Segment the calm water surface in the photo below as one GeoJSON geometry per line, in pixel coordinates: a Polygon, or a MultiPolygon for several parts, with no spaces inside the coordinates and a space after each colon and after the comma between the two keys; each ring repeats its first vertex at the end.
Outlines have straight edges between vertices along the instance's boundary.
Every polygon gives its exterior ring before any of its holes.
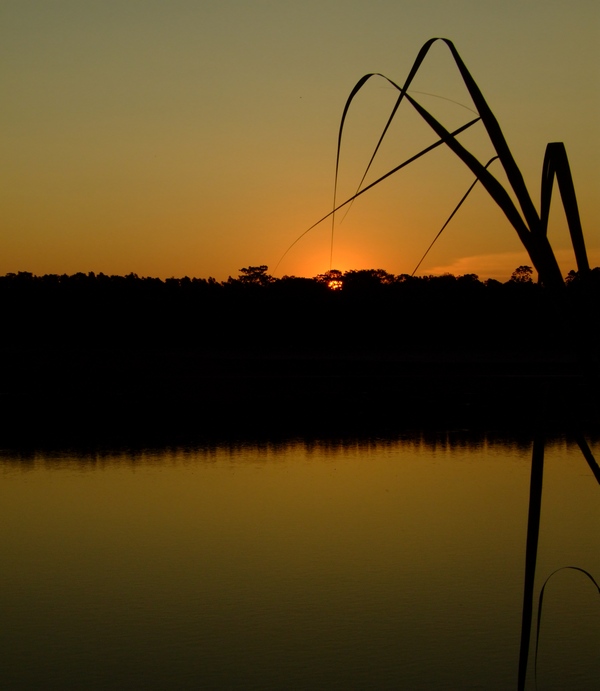
{"type": "MultiPolygon", "coordinates": [[[[521,630],[531,457],[530,443],[451,436],[434,440],[419,437],[365,442],[246,445],[125,452],[0,454],[0,678],[5,689],[516,689],[521,630]]],[[[538,595],[545,580],[560,567],[579,566],[600,581],[600,486],[577,446],[556,439],[546,447],[532,638],[527,688],[533,689],[533,658],[538,595]]],[[[537,665],[538,689],[598,689],[600,676],[600,595],[583,573],[565,569],[552,576],[545,589],[537,665]]],[[[597,460],[600,448],[591,444],[597,460]]]]}

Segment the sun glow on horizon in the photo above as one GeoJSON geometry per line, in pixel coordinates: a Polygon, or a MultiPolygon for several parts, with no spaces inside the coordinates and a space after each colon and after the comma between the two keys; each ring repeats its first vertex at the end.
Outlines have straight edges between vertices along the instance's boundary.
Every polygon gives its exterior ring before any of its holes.
{"type": "MultiPolygon", "coordinates": [[[[492,16],[478,3],[458,11],[447,2],[415,3],[408,17],[404,3],[382,3],[375,14],[367,4],[333,0],[331,12],[316,3],[256,3],[215,3],[208,13],[194,0],[181,0],[175,13],[168,3],[85,3],[32,0],[3,4],[0,34],[6,58],[1,66],[6,94],[0,114],[3,143],[0,275],[27,270],[35,275],[87,273],[157,277],[192,276],[225,281],[243,266],[268,264],[274,277],[315,277],[334,267],[344,272],[382,268],[395,275],[410,274],[474,178],[470,169],[446,146],[437,147],[336,212],[332,246],[332,197],[340,121],[351,85],[371,68],[403,83],[425,39],[443,32],[459,50],[500,123],[536,205],[546,142],[566,142],[590,265],[600,266],[600,204],[596,187],[600,160],[599,91],[588,88],[597,81],[598,3],[545,3],[543,11],[544,31],[539,31],[540,9],[535,3],[506,3],[492,16]]],[[[531,263],[510,223],[479,183],[416,272],[420,275],[476,273],[482,279],[508,280],[515,267],[531,263]]],[[[345,120],[336,199],[340,205],[353,196],[397,98],[397,89],[375,77],[355,98],[345,120]]],[[[437,43],[410,85],[415,100],[451,130],[471,120],[469,93],[446,47],[437,43]]],[[[410,104],[404,101],[364,182],[363,188],[436,141],[437,135],[410,104]]],[[[559,193],[555,188],[548,233],[563,275],[575,268],[559,193]]],[[[478,124],[460,134],[461,144],[484,162],[492,153],[485,128],[478,124]]],[[[502,166],[495,162],[490,172],[504,185],[502,166]]]]}

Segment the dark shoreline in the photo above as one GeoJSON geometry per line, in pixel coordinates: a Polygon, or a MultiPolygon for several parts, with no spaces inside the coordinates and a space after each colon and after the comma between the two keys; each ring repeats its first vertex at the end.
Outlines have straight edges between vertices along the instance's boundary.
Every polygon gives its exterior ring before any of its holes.
{"type": "Polygon", "coordinates": [[[3,307],[3,339],[0,345],[0,445],[172,443],[208,439],[389,435],[408,428],[548,429],[597,428],[600,418],[600,319],[600,267],[585,277],[570,275],[563,291],[554,291],[528,280],[480,281],[475,275],[427,277],[394,276],[378,270],[344,273],[342,290],[332,290],[321,279],[269,278],[264,266],[241,270],[241,277],[220,284],[211,279],[156,279],[83,274],[38,277],[25,273],[0,276],[0,303],[3,307]]]}
{"type": "Polygon", "coordinates": [[[594,431],[600,429],[600,370],[597,360],[585,363],[572,355],[475,352],[385,353],[324,352],[308,354],[231,352],[99,350],[28,350],[3,351],[5,365],[0,400],[0,446],[7,448],[71,445],[152,445],[238,439],[281,439],[295,437],[328,437],[392,435],[408,429],[462,429],[527,431],[543,428],[552,433],[574,429],[594,431]]]}

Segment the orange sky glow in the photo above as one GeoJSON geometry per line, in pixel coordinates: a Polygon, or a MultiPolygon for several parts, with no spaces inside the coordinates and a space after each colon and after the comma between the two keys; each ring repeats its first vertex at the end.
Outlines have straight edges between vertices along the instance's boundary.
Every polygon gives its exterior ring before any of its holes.
{"type": "MultiPolygon", "coordinates": [[[[343,105],[354,84],[367,72],[381,72],[401,83],[423,43],[434,35],[452,38],[496,115],[537,205],[544,148],[549,141],[564,141],[570,159],[591,266],[600,265],[600,201],[596,192],[600,170],[600,67],[596,56],[600,33],[600,8],[594,0],[478,3],[469,0],[418,2],[340,0],[275,3],[228,0],[218,3],[178,0],[143,3],[24,0],[0,8],[0,79],[2,83],[0,189],[0,272],[137,274],[143,276],[211,276],[224,281],[244,266],[266,264],[275,275],[316,275],[330,269],[331,224],[327,221],[310,231],[280,260],[288,248],[306,229],[331,210],[337,136],[343,105]]],[[[382,268],[393,274],[411,273],[427,247],[472,181],[472,175],[450,151],[437,149],[355,201],[347,217],[337,216],[332,267],[342,269],[382,268]]],[[[517,265],[530,262],[511,226],[483,191],[476,188],[419,268],[419,274],[464,273],[506,280],[517,265]]],[[[353,195],[396,95],[382,79],[369,84],[353,104],[347,120],[340,163],[339,202],[353,195]]],[[[414,82],[414,97],[451,128],[472,118],[470,99],[446,48],[435,45],[414,82]]],[[[428,127],[404,104],[365,183],[373,180],[436,139],[428,127]]],[[[575,267],[563,215],[556,191],[549,233],[564,273],[575,267]]],[[[464,144],[484,162],[493,153],[480,125],[460,136],[464,144]]]]}

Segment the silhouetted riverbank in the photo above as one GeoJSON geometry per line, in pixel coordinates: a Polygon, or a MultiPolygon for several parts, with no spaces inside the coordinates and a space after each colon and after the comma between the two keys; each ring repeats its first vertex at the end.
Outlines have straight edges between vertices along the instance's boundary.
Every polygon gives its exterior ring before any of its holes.
{"type": "Polygon", "coordinates": [[[333,281],[328,277],[272,279],[259,267],[250,267],[248,274],[220,283],[210,279],[161,279],[87,274],[36,277],[24,272],[0,277],[0,299],[5,348],[126,350],[181,350],[271,353],[440,352],[473,351],[539,353],[567,352],[598,343],[599,331],[597,314],[600,297],[600,269],[594,269],[585,282],[570,274],[565,290],[558,294],[534,283],[527,272],[516,273],[509,282],[480,281],[477,276],[395,276],[379,270],[347,272],[333,281]],[[331,283],[344,289],[331,290],[331,283]]]}
{"type": "Polygon", "coordinates": [[[517,355],[478,353],[380,356],[376,354],[323,357],[208,354],[189,351],[156,352],[106,351],[52,352],[30,350],[3,354],[11,362],[10,373],[5,372],[0,403],[3,423],[0,441],[4,444],[24,444],[34,440],[97,440],[101,442],[143,439],[150,441],[239,436],[278,437],[313,434],[381,433],[417,427],[448,426],[519,429],[542,423],[551,427],[596,426],[599,419],[598,378],[591,377],[588,365],[569,358],[551,357],[532,359],[517,355]]]}
{"type": "Polygon", "coordinates": [[[551,294],[530,281],[482,282],[476,277],[393,277],[383,272],[348,272],[343,290],[332,290],[321,279],[271,279],[260,270],[220,284],[197,279],[161,280],[87,275],[38,277],[23,273],[0,278],[0,298],[4,307],[0,409],[3,421],[0,442],[20,445],[43,439],[127,440],[323,434],[372,433],[427,426],[530,427],[542,419],[548,427],[599,424],[599,368],[598,271],[593,272],[593,281],[584,287],[573,275],[562,295],[551,294]]]}

